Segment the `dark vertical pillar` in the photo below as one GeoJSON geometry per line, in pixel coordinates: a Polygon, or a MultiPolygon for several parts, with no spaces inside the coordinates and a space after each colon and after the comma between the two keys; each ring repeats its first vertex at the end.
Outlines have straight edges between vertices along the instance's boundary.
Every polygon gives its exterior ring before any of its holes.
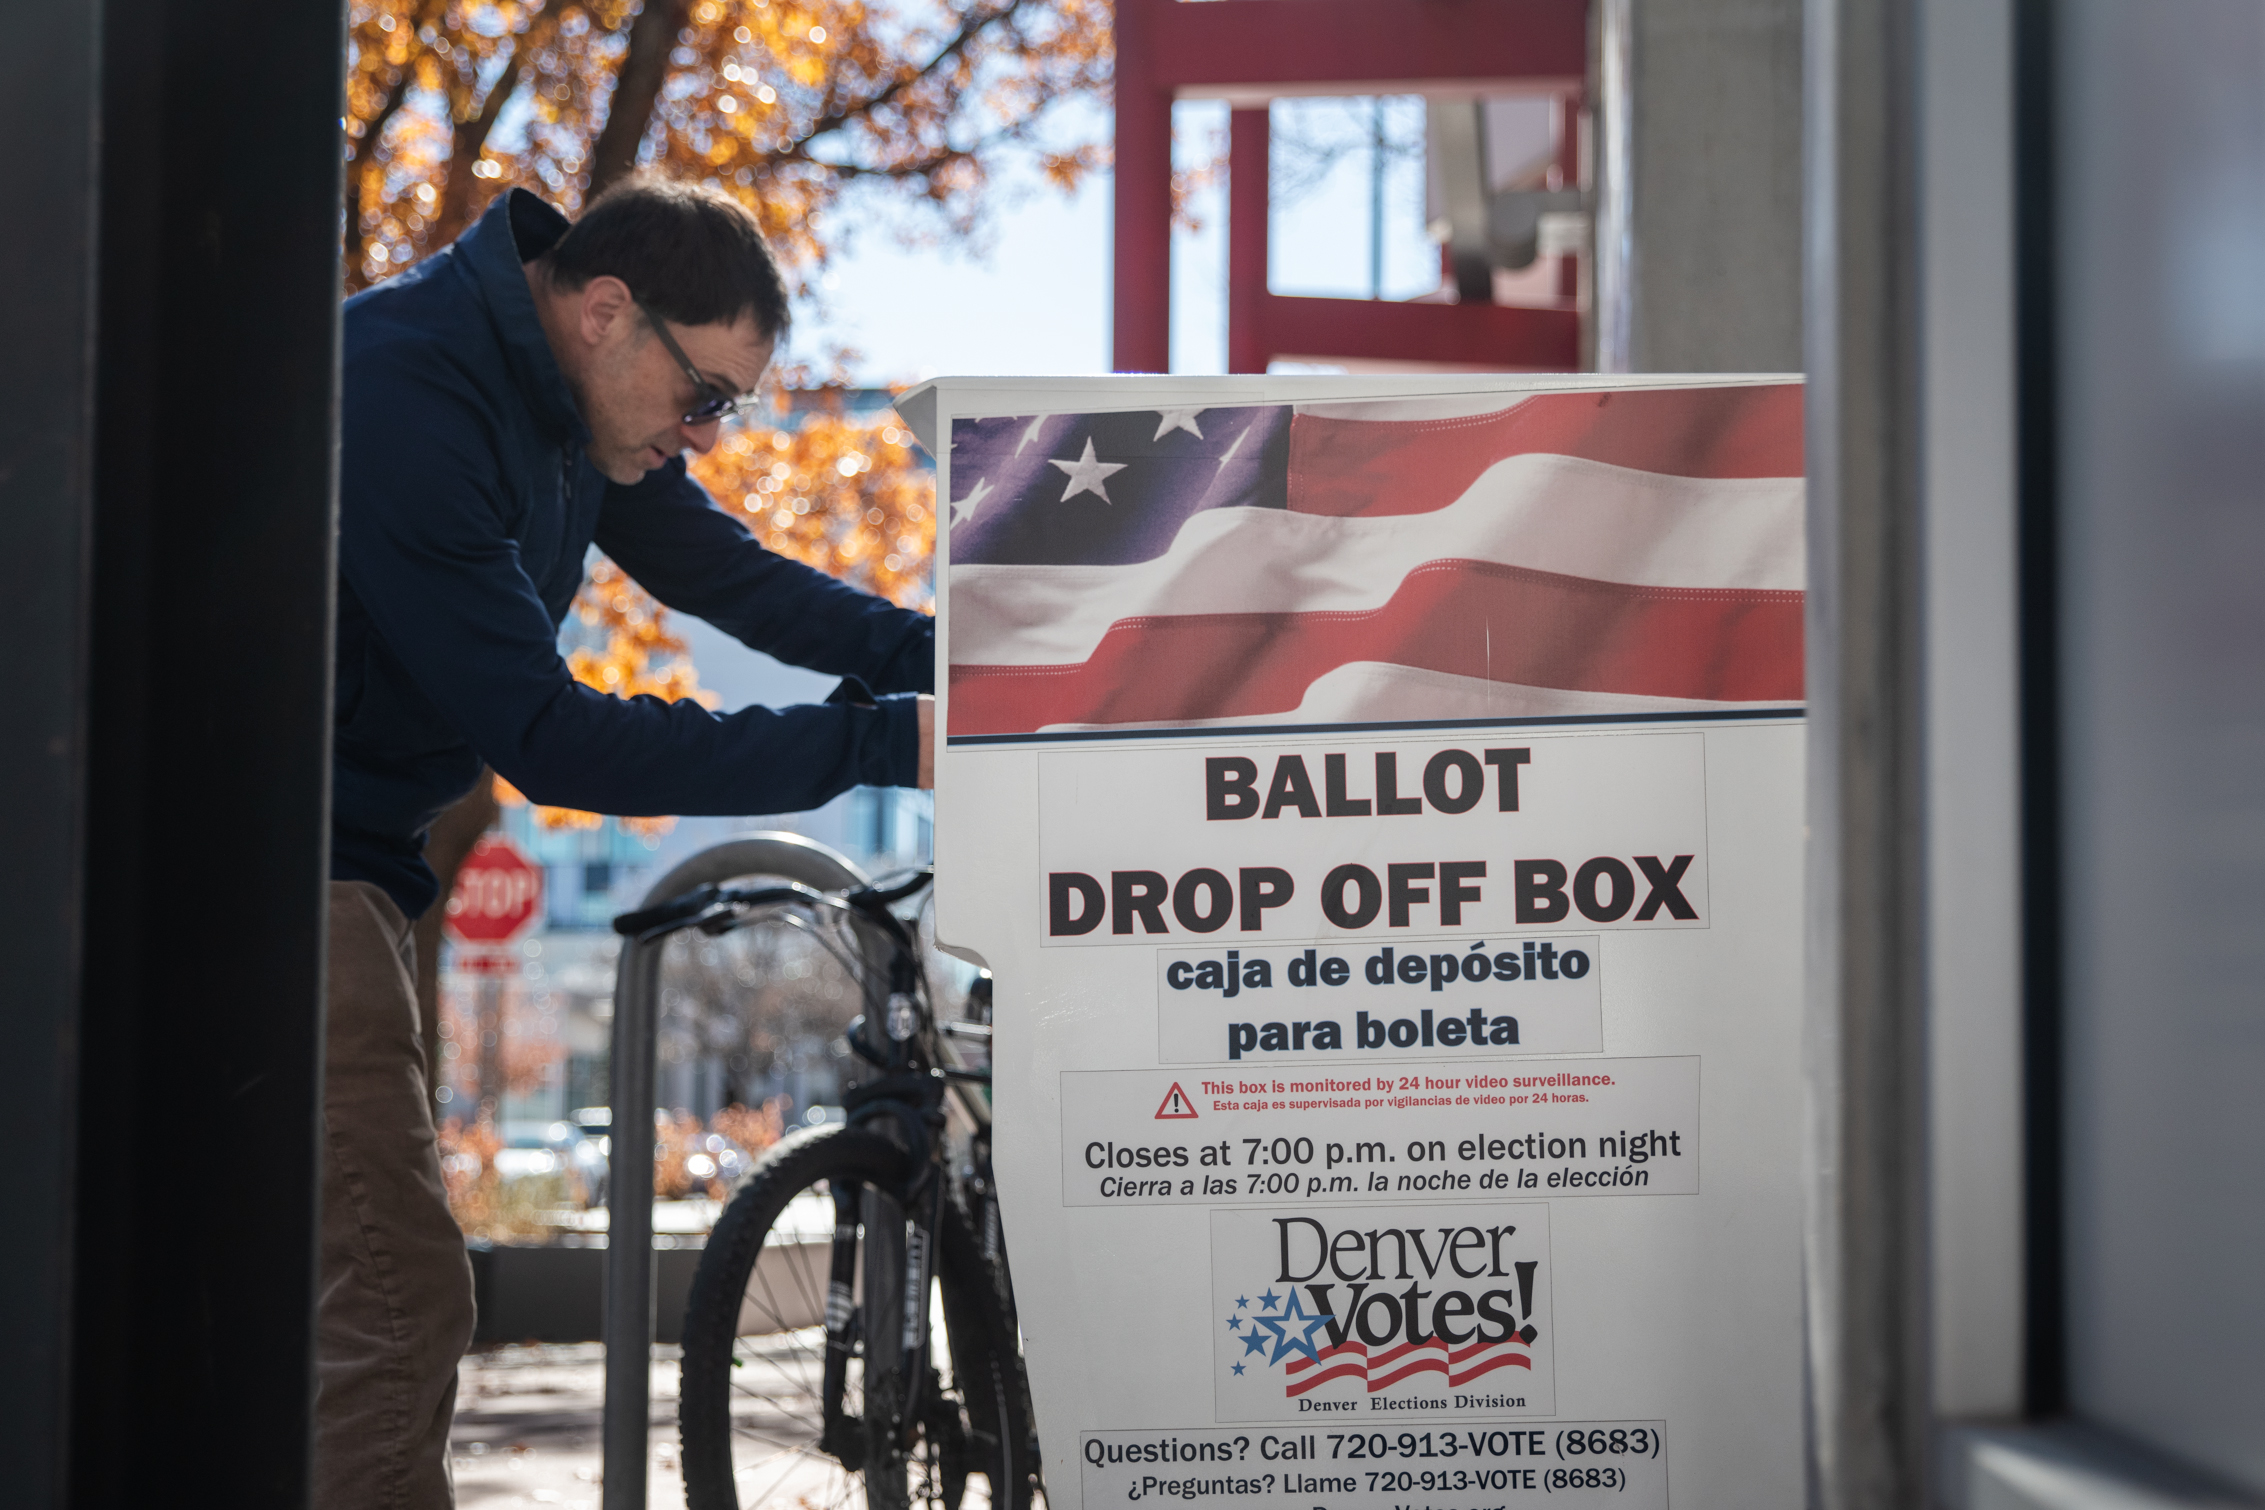
{"type": "Polygon", "coordinates": [[[2053,78],[2054,6],[2045,0],[2018,0],[2014,7],[2014,212],[2020,723],[2022,870],[2025,1298],[2023,1392],[2031,1416],[2053,1416],[2067,1409],[2063,1153],[2061,708],[2060,699],[2057,506],[2059,461],[2056,219],[2053,78]]]}
{"type": "Polygon", "coordinates": [[[112,0],[104,6],[95,452],[87,728],[73,1358],[71,1503],[99,1507],[212,1500],[238,1507],[303,1506],[309,1473],[333,600],[343,13],[336,3],[276,6],[248,0],[112,0]]]}
{"type": "Polygon", "coordinates": [[[1264,373],[1273,354],[1267,347],[1264,324],[1269,268],[1270,109],[1264,106],[1230,112],[1230,185],[1228,277],[1228,371],[1235,373],[1264,373]]]}
{"type": "Polygon", "coordinates": [[[6,971],[0,1002],[0,1230],[0,1455],[9,1503],[43,1509],[63,1503],[65,1490],[77,1067],[88,530],[92,519],[94,258],[99,32],[96,7],[65,3],[13,10],[0,75],[0,191],[11,215],[0,237],[0,553],[0,638],[10,662],[6,711],[0,715],[0,958],[6,971]]]}
{"type": "Polygon", "coordinates": [[[1112,369],[1121,372],[1163,372],[1169,369],[1171,226],[1171,95],[1155,83],[1148,23],[1150,7],[1176,0],[1118,0],[1115,12],[1116,71],[1115,88],[1112,369]]]}

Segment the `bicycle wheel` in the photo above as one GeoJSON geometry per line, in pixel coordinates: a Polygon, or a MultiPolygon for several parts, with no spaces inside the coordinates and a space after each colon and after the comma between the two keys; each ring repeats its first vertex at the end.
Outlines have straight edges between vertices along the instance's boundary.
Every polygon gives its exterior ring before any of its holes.
{"type": "Polygon", "coordinates": [[[694,1510],[795,1506],[815,1510],[977,1510],[1030,1510],[1036,1467],[1018,1365],[1019,1350],[965,1216],[948,1200],[939,1224],[931,1298],[933,1383],[906,1456],[868,1484],[865,1455],[862,1319],[853,1309],[839,1406],[850,1428],[825,1445],[828,1295],[837,1212],[870,1210],[873,1192],[898,1195],[906,1175],[906,1154],[880,1132],[834,1125],[796,1133],[770,1150],[732,1199],[704,1250],[685,1313],[679,1419],[688,1505],[694,1510]]]}

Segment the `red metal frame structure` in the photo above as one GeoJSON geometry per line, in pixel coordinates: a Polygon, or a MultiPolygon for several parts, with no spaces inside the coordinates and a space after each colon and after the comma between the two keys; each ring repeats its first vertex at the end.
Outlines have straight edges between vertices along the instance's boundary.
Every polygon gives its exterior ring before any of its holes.
{"type": "Polygon", "coordinates": [[[1113,366],[1123,372],[1165,372],[1169,363],[1171,216],[1171,106],[1178,97],[1230,100],[1229,368],[1263,372],[1272,356],[1285,353],[1568,370],[1578,363],[1578,315],[1574,310],[1275,296],[1267,291],[1268,100],[1290,94],[1479,94],[1521,87],[1579,95],[1587,67],[1587,0],[1116,0],[1114,307],[1113,366]]]}

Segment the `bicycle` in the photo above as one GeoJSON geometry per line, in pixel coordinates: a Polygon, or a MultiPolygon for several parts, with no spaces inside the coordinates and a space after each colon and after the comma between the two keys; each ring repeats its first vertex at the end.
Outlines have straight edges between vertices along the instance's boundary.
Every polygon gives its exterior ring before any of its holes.
{"type": "Polygon", "coordinates": [[[617,931],[648,944],[685,929],[717,936],[767,920],[809,929],[857,983],[865,1010],[845,1036],[868,1076],[844,1092],[846,1122],[792,1132],[764,1154],[717,1220],[696,1273],[684,1319],[679,1424],[687,1503],[694,1510],[732,1510],[771,1503],[878,1510],[960,1510],[972,1476],[981,1475],[994,1510],[1027,1510],[1043,1491],[990,1169],[989,1069],[961,1047],[989,1046],[989,977],[979,977],[970,1001],[977,1020],[939,1024],[915,933],[893,909],[932,885],[925,869],[899,884],[824,891],[794,882],[748,887],[707,886],[615,921],[617,931]]]}

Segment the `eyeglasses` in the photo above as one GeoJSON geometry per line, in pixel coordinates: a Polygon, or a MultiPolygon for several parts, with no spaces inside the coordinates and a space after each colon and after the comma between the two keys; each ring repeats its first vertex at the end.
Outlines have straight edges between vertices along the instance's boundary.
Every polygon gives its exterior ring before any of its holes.
{"type": "Polygon", "coordinates": [[[669,332],[664,321],[650,308],[638,301],[637,306],[656,335],[694,387],[695,403],[681,416],[684,423],[698,425],[720,420],[742,411],[752,401],[729,394],[717,388],[704,377],[669,332]]]}

